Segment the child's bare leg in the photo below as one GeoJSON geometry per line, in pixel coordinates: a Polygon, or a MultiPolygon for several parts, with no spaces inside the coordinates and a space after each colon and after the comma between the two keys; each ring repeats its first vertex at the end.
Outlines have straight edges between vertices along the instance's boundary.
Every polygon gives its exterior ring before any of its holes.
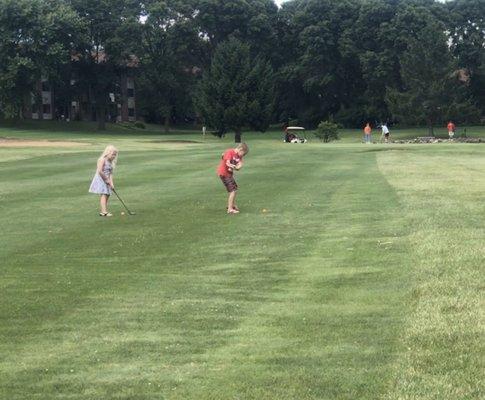
{"type": "Polygon", "coordinates": [[[233,191],[229,193],[228,200],[228,210],[230,210],[234,209],[235,198],[237,193],[237,191],[233,191]]]}
{"type": "Polygon", "coordinates": [[[100,203],[101,213],[107,213],[107,205],[109,197],[108,195],[104,194],[103,193],[100,197],[100,203]]]}

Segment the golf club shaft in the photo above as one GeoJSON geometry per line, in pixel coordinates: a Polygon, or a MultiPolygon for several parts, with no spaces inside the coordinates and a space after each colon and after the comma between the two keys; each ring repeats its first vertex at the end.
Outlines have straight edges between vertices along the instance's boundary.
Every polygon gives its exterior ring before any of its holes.
{"type": "Polygon", "coordinates": [[[111,189],[115,194],[119,200],[123,205],[129,214],[133,214],[132,213],[128,208],[124,202],[118,194],[114,188],[111,188],[111,189]]]}

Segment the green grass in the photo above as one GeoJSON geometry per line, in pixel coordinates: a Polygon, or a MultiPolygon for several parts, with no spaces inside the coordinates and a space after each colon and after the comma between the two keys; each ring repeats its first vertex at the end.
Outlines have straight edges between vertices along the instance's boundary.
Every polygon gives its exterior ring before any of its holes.
{"type": "MultiPolygon", "coordinates": [[[[305,145],[282,144],[279,133],[245,135],[250,148],[244,169],[238,174],[240,215],[228,216],[224,211],[226,194],[214,172],[222,151],[232,145],[230,136],[222,140],[190,131],[163,136],[157,130],[137,133],[112,129],[102,134],[80,125],[71,133],[49,122],[20,128],[0,127],[0,136],[85,142],[91,145],[68,148],[0,148],[0,270],[0,399],[208,399],[393,399],[482,399],[484,365],[483,242],[485,146],[461,144],[405,145],[361,145],[359,131],[345,131],[341,141],[327,145],[313,141],[305,145]],[[122,209],[116,199],[111,200],[112,219],[97,217],[98,198],[86,193],[100,152],[110,142],[121,149],[115,181],[121,195],[137,216],[120,216],[122,209]]],[[[392,133],[397,137],[423,136],[426,130],[405,130],[392,133]]],[[[484,128],[469,128],[477,135],[485,135],[484,128]]]]}

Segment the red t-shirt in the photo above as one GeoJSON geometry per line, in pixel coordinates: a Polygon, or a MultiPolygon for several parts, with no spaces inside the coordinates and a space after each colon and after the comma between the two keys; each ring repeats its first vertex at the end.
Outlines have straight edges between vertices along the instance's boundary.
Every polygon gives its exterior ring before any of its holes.
{"type": "Polygon", "coordinates": [[[222,157],[217,170],[217,174],[220,176],[230,177],[233,173],[233,171],[228,168],[226,164],[227,161],[232,160],[234,165],[238,163],[242,160],[242,157],[237,153],[235,149],[230,149],[226,151],[225,151],[222,157]]]}

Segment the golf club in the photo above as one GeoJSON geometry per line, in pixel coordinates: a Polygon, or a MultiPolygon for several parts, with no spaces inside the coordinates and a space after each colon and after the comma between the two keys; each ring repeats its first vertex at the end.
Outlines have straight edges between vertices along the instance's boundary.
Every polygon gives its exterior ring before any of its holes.
{"type": "Polygon", "coordinates": [[[124,202],[118,194],[114,188],[111,188],[111,189],[115,194],[119,200],[121,202],[128,213],[130,215],[135,215],[136,213],[132,211],[130,211],[124,202]]]}

